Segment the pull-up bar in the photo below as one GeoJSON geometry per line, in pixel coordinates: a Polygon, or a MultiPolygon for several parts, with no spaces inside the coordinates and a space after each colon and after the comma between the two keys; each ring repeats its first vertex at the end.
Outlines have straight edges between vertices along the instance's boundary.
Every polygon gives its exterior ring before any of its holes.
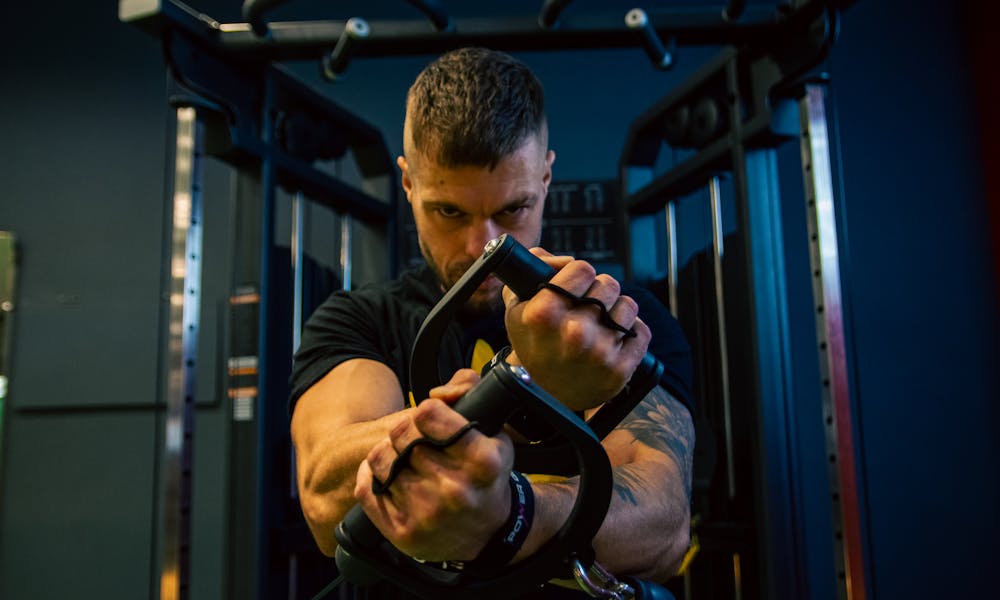
{"type": "MultiPolygon", "coordinates": [[[[671,46],[770,45],[786,31],[813,20],[831,5],[848,5],[852,0],[815,0],[800,2],[792,10],[779,10],[779,6],[747,6],[746,0],[727,0],[721,10],[711,9],[699,13],[673,8],[646,9],[636,6],[646,17],[642,26],[625,26],[622,12],[579,12],[569,15],[563,13],[572,0],[544,0],[538,14],[497,18],[457,18],[449,15],[440,0],[406,0],[426,15],[427,19],[368,21],[369,36],[356,40],[351,53],[353,57],[374,57],[437,54],[462,46],[484,46],[507,51],[538,51],[645,47],[651,55],[655,54],[654,64],[661,65],[664,54],[670,54],[671,46]],[[650,53],[655,38],[665,52],[650,53]]],[[[242,8],[246,23],[219,23],[204,14],[198,20],[210,27],[212,40],[231,52],[249,57],[278,61],[315,59],[327,55],[340,41],[349,25],[343,20],[265,22],[265,13],[290,0],[246,0],[242,8]]],[[[176,0],[158,3],[161,11],[176,0]]],[[[131,0],[138,5],[150,0],[131,0]]]]}
{"type": "MultiPolygon", "coordinates": [[[[265,37],[270,33],[269,26],[264,20],[265,13],[280,5],[287,3],[291,0],[245,0],[242,7],[242,14],[250,25],[253,32],[258,36],[265,37]]],[[[441,0],[408,0],[406,1],[425,14],[432,23],[437,31],[450,31],[454,28],[452,22],[441,0]]],[[[569,0],[563,0],[562,4],[568,4],[569,0]]]]}

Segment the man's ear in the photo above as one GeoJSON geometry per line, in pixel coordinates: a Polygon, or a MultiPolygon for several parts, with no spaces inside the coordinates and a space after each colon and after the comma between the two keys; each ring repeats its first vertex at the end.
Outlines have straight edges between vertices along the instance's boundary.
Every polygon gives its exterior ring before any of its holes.
{"type": "Polygon", "coordinates": [[[545,168],[545,172],[543,178],[544,184],[547,188],[551,182],[552,176],[552,167],[556,156],[554,151],[548,149],[545,159],[546,164],[545,168]]]}
{"type": "Polygon", "coordinates": [[[408,202],[411,202],[410,198],[412,189],[412,180],[408,165],[404,156],[398,156],[396,162],[396,163],[400,170],[401,174],[401,184],[408,202]]]}

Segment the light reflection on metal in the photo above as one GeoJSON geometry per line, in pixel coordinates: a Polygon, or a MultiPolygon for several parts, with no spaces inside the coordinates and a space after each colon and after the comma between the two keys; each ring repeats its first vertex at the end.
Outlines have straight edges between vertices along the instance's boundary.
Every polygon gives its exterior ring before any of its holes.
{"type": "Polygon", "coordinates": [[[2,473],[3,457],[3,444],[4,423],[6,411],[9,375],[11,343],[13,314],[15,309],[15,295],[14,291],[16,279],[16,238],[13,233],[0,231],[0,490],[3,489],[2,473]]]}
{"type": "Polygon", "coordinates": [[[742,576],[741,557],[739,553],[734,553],[732,556],[732,560],[734,580],[734,593],[733,600],[742,600],[743,596],[742,591],[742,576]]]}
{"type": "Polygon", "coordinates": [[[292,347],[293,351],[297,350],[300,344],[302,321],[304,250],[304,216],[306,199],[301,192],[297,192],[292,199],[292,211],[293,215],[292,222],[291,245],[293,283],[293,321],[292,332],[293,342],[292,347]]]}
{"type": "Polygon", "coordinates": [[[671,313],[676,317],[678,314],[678,302],[677,293],[678,281],[677,258],[677,239],[676,206],[674,202],[670,200],[665,209],[667,253],[668,302],[671,313]]]}
{"type": "Polygon", "coordinates": [[[864,600],[866,592],[853,431],[852,411],[847,369],[836,218],[830,152],[825,110],[825,89],[818,85],[808,85],[800,104],[802,132],[801,147],[806,193],[807,213],[821,383],[829,467],[838,597],[851,600],[864,600]]]}
{"type": "Polygon", "coordinates": [[[184,600],[188,594],[190,519],[190,474],[196,353],[199,318],[202,240],[199,150],[201,143],[201,128],[194,108],[182,107],[176,110],[176,139],[174,167],[174,182],[168,315],[167,323],[165,411],[163,437],[164,445],[160,462],[159,496],[162,509],[158,538],[161,549],[161,563],[159,573],[160,600],[184,600]]]}
{"type": "Polygon", "coordinates": [[[724,417],[724,427],[728,492],[730,500],[736,497],[733,431],[730,386],[729,378],[730,374],[728,356],[728,346],[725,311],[722,264],[724,249],[721,208],[721,195],[718,176],[710,179],[709,188],[713,247],[713,270],[720,367],[720,386],[724,417]]]}
{"type": "Polygon", "coordinates": [[[341,273],[343,274],[342,288],[345,290],[352,290],[352,216],[345,214],[341,216],[341,237],[340,260],[341,273]]]}

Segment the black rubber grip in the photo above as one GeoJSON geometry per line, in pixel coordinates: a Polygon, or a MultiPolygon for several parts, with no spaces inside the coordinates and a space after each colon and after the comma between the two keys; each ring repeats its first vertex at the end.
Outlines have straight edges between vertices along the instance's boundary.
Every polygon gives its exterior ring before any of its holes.
{"type": "Polygon", "coordinates": [[[540,284],[547,282],[555,275],[556,271],[518,242],[510,246],[509,255],[496,268],[495,275],[500,279],[522,300],[531,299],[537,292],[540,284]]]}

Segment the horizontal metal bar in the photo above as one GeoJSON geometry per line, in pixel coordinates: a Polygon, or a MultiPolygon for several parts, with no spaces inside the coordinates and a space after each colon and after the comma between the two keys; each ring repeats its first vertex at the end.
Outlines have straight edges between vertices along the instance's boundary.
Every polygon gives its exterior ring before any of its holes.
{"type": "MultiPolygon", "coordinates": [[[[554,30],[540,29],[536,17],[478,18],[454,19],[454,32],[438,32],[426,21],[399,20],[369,21],[370,35],[356,44],[354,57],[376,57],[440,53],[456,47],[487,46],[508,51],[530,51],[641,47],[642,38],[624,25],[624,14],[602,17],[578,18],[567,21],[554,30]]],[[[278,22],[269,24],[270,37],[263,38],[255,34],[248,23],[220,24],[219,43],[231,51],[266,57],[275,60],[298,60],[318,57],[335,45],[345,29],[346,21],[278,22]]],[[[753,43],[773,35],[778,24],[774,22],[744,24],[725,22],[714,12],[711,18],[683,13],[651,18],[658,33],[664,37],[674,37],[679,45],[691,46],[753,43]]]]}
{"type": "Polygon", "coordinates": [[[317,203],[325,205],[335,210],[347,213],[365,221],[383,223],[391,217],[393,208],[390,203],[381,201],[352,187],[333,177],[316,170],[303,168],[301,162],[285,154],[272,151],[272,156],[277,171],[278,183],[290,189],[304,193],[317,203]]]}
{"type": "MultiPolygon", "coordinates": [[[[711,143],[695,155],[682,162],[625,198],[626,210],[631,214],[652,214],[662,209],[665,200],[682,196],[702,187],[716,172],[729,169],[731,160],[731,138],[723,135],[718,139],[711,143]]],[[[770,119],[768,114],[761,114],[742,125],[743,146],[753,147],[759,143],[771,140],[770,119]]]]}
{"type": "Polygon", "coordinates": [[[333,176],[313,168],[299,160],[279,150],[272,148],[268,150],[264,144],[256,138],[239,135],[232,140],[233,146],[239,153],[239,162],[252,164],[264,161],[267,156],[271,156],[274,162],[279,184],[292,192],[302,192],[314,202],[331,208],[337,211],[348,213],[366,222],[383,223],[391,219],[394,208],[392,204],[381,200],[347,184],[333,176]]]}
{"type": "MultiPolygon", "coordinates": [[[[369,37],[357,44],[354,57],[376,57],[440,53],[458,47],[476,45],[511,51],[536,51],[641,47],[642,37],[626,27],[623,10],[619,13],[574,14],[561,17],[557,28],[545,29],[539,25],[537,15],[453,19],[454,30],[440,32],[426,19],[368,21],[371,31],[369,37]]],[[[282,61],[318,58],[335,46],[348,21],[296,21],[267,23],[268,36],[259,36],[248,23],[222,23],[175,0],[120,0],[119,18],[157,35],[165,26],[179,27],[240,56],[282,61]]],[[[651,9],[647,12],[658,34],[665,38],[674,37],[679,46],[746,44],[771,40],[790,17],[776,15],[770,7],[749,8],[739,22],[726,21],[718,10],[651,9]]]]}

